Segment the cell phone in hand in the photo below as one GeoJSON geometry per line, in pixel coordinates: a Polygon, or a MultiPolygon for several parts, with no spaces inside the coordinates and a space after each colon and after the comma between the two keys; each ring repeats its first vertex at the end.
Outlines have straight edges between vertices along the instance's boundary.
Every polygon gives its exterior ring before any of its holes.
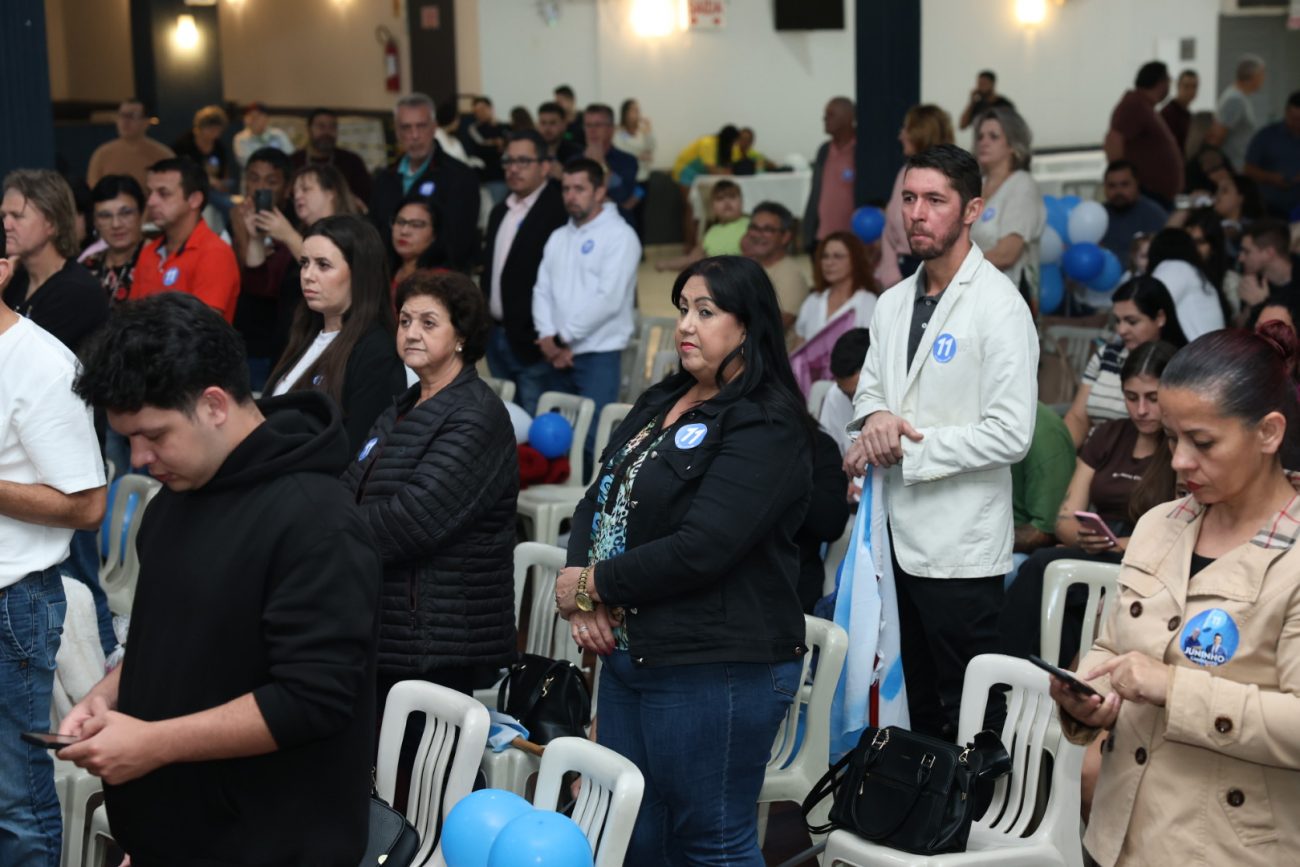
{"type": "Polygon", "coordinates": [[[1083,527],[1093,533],[1105,537],[1115,546],[1119,546],[1119,540],[1103,519],[1097,513],[1082,511],[1075,511],[1074,516],[1083,527]]]}
{"type": "Polygon", "coordinates": [[[1073,673],[1053,665],[1034,655],[1027,657],[1031,663],[1043,669],[1060,680],[1072,691],[1081,696],[1097,696],[1101,695],[1095,689],[1080,679],[1073,673]]]}
{"type": "Polygon", "coordinates": [[[79,737],[48,732],[23,732],[19,734],[23,741],[38,747],[57,750],[70,746],[81,741],[79,737]]]}
{"type": "Polygon", "coordinates": [[[260,189],[255,191],[253,195],[254,207],[257,212],[264,212],[272,210],[273,203],[271,190],[264,189],[260,189]]]}

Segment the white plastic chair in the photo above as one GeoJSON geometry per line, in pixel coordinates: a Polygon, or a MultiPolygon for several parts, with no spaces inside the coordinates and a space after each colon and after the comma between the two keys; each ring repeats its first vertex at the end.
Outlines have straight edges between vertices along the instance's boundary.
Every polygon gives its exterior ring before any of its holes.
{"type": "Polygon", "coordinates": [[[822,406],[831,389],[836,384],[830,380],[819,380],[812,383],[807,398],[807,408],[810,415],[815,419],[820,418],[822,406]]]}
{"type": "Polygon", "coordinates": [[[680,362],[680,358],[677,349],[658,350],[653,359],[651,377],[651,384],[657,384],[673,372],[680,362]]]}
{"type": "Polygon", "coordinates": [[[672,317],[660,317],[642,316],[639,320],[635,349],[625,381],[623,396],[628,403],[633,402],[651,385],[659,381],[654,375],[653,362],[659,352],[666,350],[675,350],[675,340],[676,318],[672,317]]]}
{"type": "MultiPolygon", "coordinates": [[[[91,816],[88,834],[88,845],[85,851],[85,857],[84,864],[79,861],[75,867],[102,867],[108,852],[108,843],[114,842],[106,811],[106,806],[101,803],[94,811],[91,816]]],[[[71,862],[67,862],[67,867],[74,867],[71,862]]]]}
{"type": "Polygon", "coordinates": [[[1120,566],[1116,564],[1079,560],[1057,560],[1047,566],[1044,576],[1041,614],[1040,657],[1055,664],[1061,653],[1062,632],[1065,615],[1067,592],[1073,584],[1087,585],[1088,593],[1079,645],[1077,649],[1078,658],[1082,659],[1094,642],[1099,616],[1099,602],[1103,621],[1117,597],[1117,582],[1120,566]]]}
{"type": "MultiPolygon", "coordinates": [[[[759,840],[761,845],[765,835],[769,807],[772,802],[785,801],[802,802],[829,767],[830,713],[832,701],[847,654],[848,636],[843,628],[825,619],[805,615],[806,644],[810,650],[803,656],[799,690],[779,730],[759,795],[759,840]],[[802,740],[797,738],[802,708],[804,718],[802,740]],[[814,651],[817,656],[817,669],[811,672],[814,651]]],[[[810,823],[825,824],[830,805],[827,799],[809,816],[810,823]]]]}
{"type": "Polygon", "coordinates": [[[586,440],[595,415],[595,404],[592,399],[562,392],[548,391],[540,395],[534,419],[547,412],[557,411],[570,423],[573,429],[573,436],[569,454],[571,473],[566,485],[580,487],[585,476],[585,468],[583,457],[586,440]]]}
{"type": "Polygon", "coordinates": [[[489,729],[489,714],[479,701],[448,688],[423,681],[403,681],[394,685],[388,694],[380,733],[375,786],[380,797],[391,804],[394,797],[399,755],[409,715],[423,712],[425,720],[413,764],[405,815],[419,833],[421,844],[414,865],[442,864],[439,836],[442,822],[455,804],[472,790],[489,729]]]}
{"type": "Polygon", "coordinates": [[[517,502],[517,513],[529,522],[532,540],[548,544],[556,544],[563,521],[572,517],[578,503],[586,489],[594,482],[600,467],[595,464],[609,442],[612,432],[625,418],[633,406],[623,403],[611,403],[602,407],[596,430],[593,453],[595,458],[585,477],[578,478],[576,466],[568,482],[560,484],[536,485],[520,491],[517,502]]]}
{"type": "Polygon", "coordinates": [[[55,775],[56,789],[60,797],[64,825],[63,830],[63,850],[61,863],[66,867],[82,867],[86,844],[87,825],[91,812],[89,808],[92,800],[97,799],[102,791],[102,781],[97,777],[69,762],[61,760],[55,757],[55,775]]]}
{"type": "Polygon", "coordinates": [[[848,553],[851,540],[854,518],[851,514],[840,537],[828,544],[824,564],[824,578],[822,590],[823,597],[835,590],[840,565],[848,553]]]}
{"type": "Polygon", "coordinates": [[[108,598],[110,608],[115,614],[130,615],[139,569],[139,563],[136,547],[136,539],[144,512],[149,503],[162,487],[156,480],[140,474],[129,473],[117,481],[108,528],[108,557],[101,567],[99,577],[100,583],[108,598]],[[131,521],[126,527],[126,540],[123,544],[122,537],[128,503],[134,498],[137,502],[131,521]]]}
{"type": "Polygon", "coordinates": [[[551,741],[546,747],[541,763],[533,804],[540,809],[555,810],[560,800],[563,777],[566,772],[575,771],[581,775],[580,789],[572,814],[573,819],[586,835],[595,855],[593,867],[620,867],[623,863],[644,791],[644,779],[638,768],[629,760],[609,749],[582,738],[562,737],[551,741]]]}
{"type": "Polygon", "coordinates": [[[1082,867],[1082,849],[1079,832],[1080,778],[1084,748],[1065,741],[1059,726],[1056,705],[1048,693],[1048,675],[1025,660],[994,654],[976,656],[966,669],[959,723],[959,742],[966,743],[982,728],[989,687],[1000,684],[1012,687],[1007,695],[1007,717],[1000,737],[1012,755],[1012,772],[997,781],[991,804],[983,817],[972,824],[967,851],[933,856],[917,855],[872,844],[843,829],[830,833],[822,866],[847,865],[858,867],[964,867],[968,865],[997,865],[1001,867],[1082,867]],[[1040,786],[1044,754],[1052,757],[1050,786],[1040,786]]]}
{"type": "Polygon", "coordinates": [[[1047,339],[1055,341],[1068,362],[1075,376],[1076,383],[1080,382],[1087,365],[1108,334],[1107,329],[1062,325],[1051,325],[1046,330],[1047,339]]]}
{"type": "Polygon", "coordinates": [[[487,375],[481,375],[481,379],[500,397],[502,401],[508,403],[513,401],[516,393],[516,384],[513,380],[500,379],[487,375]]]}

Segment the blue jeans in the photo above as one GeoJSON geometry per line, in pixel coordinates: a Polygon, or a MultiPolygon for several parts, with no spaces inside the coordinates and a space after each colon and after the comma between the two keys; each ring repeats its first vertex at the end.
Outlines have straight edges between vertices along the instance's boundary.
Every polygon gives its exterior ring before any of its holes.
{"type": "Polygon", "coordinates": [[[59,647],[66,605],[58,567],[32,573],[0,592],[0,789],[0,864],[39,867],[59,867],[62,831],[60,807],[54,786],[52,758],[48,750],[27,744],[18,737],[21,731],[48,731],[56,655],[59,647]]]}
{"type": "Polygon", "coordinates": [[[545,360],[529,363],[520,361],[511,347],[503,327],[494,324],[490,331],[486,354],[489,369],[493,377],[516,382],[515,403],[531,416],[535,415],[539,397],[548,388],[553,368],[545,360]]]}
{"type": "Polygon", "coordinates": [[[775,663],[716,663],[645,668],[634,665],[627,651],[614,651],[606,660],[601,673],[598,742],[636,763],[645,778],[645,791],[625,861],[627,867],[677,865],[736,865],[760,867],[765,863],[758,845],[756,804],[776,734],[798,688],[801,665],[798,661],[775,663]]]}
{"type": "Polygon", "coordinates": [[[595,435],[600,412],[605,405],[617,401],[621,382],[621,349],[601,352],[574,354],[572,367],[563,370],[551,369],[551,389],[590,398],[595,402],[595,411],[584,448],[585,454],[585,466],[589,471],[592,464],[595,435]]]}

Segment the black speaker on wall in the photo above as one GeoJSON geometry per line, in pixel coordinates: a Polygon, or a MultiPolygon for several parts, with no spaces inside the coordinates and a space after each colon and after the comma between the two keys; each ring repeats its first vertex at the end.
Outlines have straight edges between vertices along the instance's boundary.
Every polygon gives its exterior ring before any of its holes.
{"type": "Polygon", "coordinates": [[[845,26],[844,0],[775,0],[775,27],[778,31],[787,30],[842,30],[845,26]]]}

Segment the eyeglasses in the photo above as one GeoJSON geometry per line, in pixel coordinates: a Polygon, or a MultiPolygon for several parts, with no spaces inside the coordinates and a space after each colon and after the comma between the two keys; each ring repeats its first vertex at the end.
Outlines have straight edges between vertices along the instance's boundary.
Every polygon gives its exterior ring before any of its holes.
{"type": "Polygon", "coordinates": [[[544,161],[540,159],[529,157],[503,157],[500,161],[501,167],[507,169],[513,166],[526,167],[544,161]]]}
{"type": "Polygon", "coordinates": [[[116,211],[98,210],[94,212],[94,219],[99,222],[110,223],[117,221],[128,221],[139,213],[139,209],[132,207],[125,207],[116,211]]]}
{"type": "Polygon", "coordinates": [[[751,222],[747,230],[750,231],[762,234],[776,234],[782,232],[780,226],[768,226],[755,224],[751,222]]]}
{"type": "Polygon", "coordinates": [[[421,219],[412,220],[398,217],[394,220],[393,225],[395,229],[401,229],[408,228],[419,231],[429,228],[431,223],[427,220],[419,220],[421,219]]]}

